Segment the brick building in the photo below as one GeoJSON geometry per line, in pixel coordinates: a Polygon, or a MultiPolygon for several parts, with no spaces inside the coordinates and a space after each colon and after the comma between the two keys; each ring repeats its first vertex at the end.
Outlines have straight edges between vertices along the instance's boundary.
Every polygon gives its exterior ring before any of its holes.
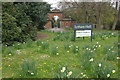
{"type": "Polygon", "coordinates": [[[49,19],[47,19],[47,22],[45,26],[48,28],[52,28],[56,27],[61,28],[68,28],[66,27],[71,28],[72,28],[72,26],[75,22],[72,21],[71,18],[63,18],[63,12],[59,11],[61,10],[55,9],[50,12],[48,14],[49,19]],[[57,26],[54,24],[55,22],[54,23],[52,19],[55,17],[53,16],[58,16],[59,22],[57,22],[57,26]]]}

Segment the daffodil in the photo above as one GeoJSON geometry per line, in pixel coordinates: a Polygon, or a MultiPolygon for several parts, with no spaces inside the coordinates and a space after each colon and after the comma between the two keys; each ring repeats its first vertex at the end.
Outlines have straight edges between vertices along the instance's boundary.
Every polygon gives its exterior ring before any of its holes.
{"type": "Polygon", "coordinates": [[[99,64],[99,67],[101,67],[101,64],[99,64]]]}
{"type": "Polygon", "coordinates": [[[115,73],[115,70],[112,70],[112,73],[115,73]]]}
{"type": "Polygon", "coordinates": [[[61,72],[64,72],[64,70],[61,70],[61,72]]]}
{"type": "Polygon", "coordinates": [[[59,55],[59,53],[55,54],[58,55],[59,55]]]}
{"type": "Polygon", "coordinates": [[[110,74],[107,74],[107,77],[110,77],[110,74]]]}
{"type": "Polygon", "coordinates": [[[72,71],[70,71],[67,76],[68,78],[71,74],[72,76],[72,71]]]}
{"type": "Polygon", "coordinates": [[[63,68],[61,69],[65,71],[67,69],[65,67],[61,67],[63,68]]]}
{"type": "Polygon", "coordinates": [[[120,57],[117,57],[117,59],[120,59],[120,57]]]}
{"type": "Polygon", "coordinates": [[[101,47],[101,45],[98,46],[101,47]]]}
{"type": "Polygon", "coordinates": [[[91,53],[93,52],[92,50],[91,53]]]}
{"type": "Polygon", "coordinates": [[[83,75],[84,78],[86,75],[83,75]]]}
{"type": "Polygon", "coordinates": [[[78,46],[75,47],[78,48],[78,46]]]}
{"type": "Polygon", "coordinates": [[[93,62],[94,59],[92,58],[88,61],[93,62]]]}
{"type": "Polygon", "coordinates": [[[31,73],[31,75],[34,75],[34,73],[31,73]]]}
{"type": "Polygon", "coordinates": [[[98,45],[98,42],[97,43],[98,45]]]}
{"type": "Polygon", "coordinates": [[[85,49],[88,50],[88,48],[85,49]]]}
{"type": "Polygon", "coordinates": [[[68,51],[67,51],[68,53],[70,52],[68,51]]]}

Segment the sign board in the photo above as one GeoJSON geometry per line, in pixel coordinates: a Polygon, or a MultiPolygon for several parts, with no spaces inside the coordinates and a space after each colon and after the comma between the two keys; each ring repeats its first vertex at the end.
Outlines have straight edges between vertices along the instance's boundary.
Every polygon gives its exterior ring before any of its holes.
{"type": "Polygon", "coordinates": [[[73,29],[76,30],[91,30],[93,28],[93,24],[73,24],[73,29]]]}
{"type": "Polygon", "coordinates": [[[78,37],[83,37],[84,40],[84,37],[89,36],[91,36],[91,43],[92,41],[92,34],[93,24],[73,24],[73,28],[72,28],[74,31],[74,43],[76,41],[75,38],[78,37]]]}
{"type": "Polygon", "coordinates": [[[91,30],[76,30],[76,37],[82,37],[91,36],[91,30]]]}

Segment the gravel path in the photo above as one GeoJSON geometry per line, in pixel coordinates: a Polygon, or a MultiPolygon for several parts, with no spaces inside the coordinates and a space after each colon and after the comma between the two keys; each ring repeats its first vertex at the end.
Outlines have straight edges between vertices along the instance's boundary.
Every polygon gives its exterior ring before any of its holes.
{"type": "Polygon", "coordinates": [[[58,32],[61,31],[59,32],[67,31],[65,29],[61,28],[52,28],[47,30],[52,32],[55,31],[53,32],[58,32]]]}

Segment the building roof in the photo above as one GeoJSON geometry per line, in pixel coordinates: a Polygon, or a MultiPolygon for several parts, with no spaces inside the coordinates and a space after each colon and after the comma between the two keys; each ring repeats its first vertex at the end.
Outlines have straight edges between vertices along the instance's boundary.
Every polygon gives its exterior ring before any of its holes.
{"type": "Polygon", "coordinates": [[[63,12],[56,8],[54,9],[49,13],[61,13],[63,12]]]}

